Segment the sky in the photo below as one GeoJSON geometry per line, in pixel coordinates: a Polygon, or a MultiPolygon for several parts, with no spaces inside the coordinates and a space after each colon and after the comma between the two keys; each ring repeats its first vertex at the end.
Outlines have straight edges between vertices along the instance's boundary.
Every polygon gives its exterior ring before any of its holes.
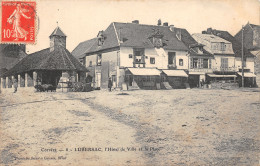
{"type": "Polygon", "coordinates": [[[32,53],[48,47],[50,46],[49,37],[50,35],[58,25],[67,36],[67,49],[71,51],[81,42],[96,37],[99,31],[104,30],[113,22],[131,22],[134,20],[139,20],[140,24],[145,24],[156,25],[158,20],[159,19],[177,27],[187,29],[191,34],[196,33],[200,33],[210,27],[215,29],[228,31],[234,36],[243,26],[249,22],[253,24],[260,24],[260,0],[148,0],[98,0],[100,1],[88,0],[37,0],[38,31],[37,36],[37,43],[33,45],[27,45],[27,53],[32,53]]]}

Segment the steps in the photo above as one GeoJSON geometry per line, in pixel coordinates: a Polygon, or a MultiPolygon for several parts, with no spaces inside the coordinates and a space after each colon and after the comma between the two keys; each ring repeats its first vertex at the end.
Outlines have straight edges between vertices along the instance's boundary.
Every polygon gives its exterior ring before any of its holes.
{"type": "Polygon", "coordinates": [[[164,88],[168,90],[173,89],[170,85],[169,82],[162,82],[162,83],[164,87],[164,88]]]}

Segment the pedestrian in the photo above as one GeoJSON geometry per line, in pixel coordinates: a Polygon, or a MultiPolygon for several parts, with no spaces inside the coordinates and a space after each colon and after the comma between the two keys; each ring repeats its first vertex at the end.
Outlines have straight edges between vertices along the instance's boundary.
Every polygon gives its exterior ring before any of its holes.
{"type": "Polygon", "coordinates": [[[18,84],[16,79],[13,80],[14,92],[12,93],[16,93],[17,91],[18,84]]]}
{"type": "Polygon", "coordinates": [[[112,83],[111,76],[110,78],[109,76],[108,85],[109,90],[111,93],[112,83]]]}

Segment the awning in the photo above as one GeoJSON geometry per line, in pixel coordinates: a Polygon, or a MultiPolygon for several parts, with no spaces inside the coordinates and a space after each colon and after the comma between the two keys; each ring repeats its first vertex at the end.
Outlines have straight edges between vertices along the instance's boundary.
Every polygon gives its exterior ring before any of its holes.
{"type": "Polygon", "coordinates": [[[184,70],[163,70],[164,73],[168,76],[185,77],[189,77],[188,76],[184,70]]]}
{"type": "Polygon", "coordinates": [[[156,69],[142,68],[128,68],[128,69],[133,75],[142,76],[160,76],[160,71],[156,69]]]}
{"type": "Polygon", "coordinates": [[[210,77],[217,77],[219,78],[222,77],[220,78],[225,77],[238,77],[235,75],[222,75],[210,74],[206,74],[210,77]]]}
{"type": "MultiPolygon", "coordinates": [[[[244,72],[244,77],[256,77],[256,75],[252,73],[244,72]]],[[[242,76],[242,72],[236,72],[241,76],[242,76]]]]}

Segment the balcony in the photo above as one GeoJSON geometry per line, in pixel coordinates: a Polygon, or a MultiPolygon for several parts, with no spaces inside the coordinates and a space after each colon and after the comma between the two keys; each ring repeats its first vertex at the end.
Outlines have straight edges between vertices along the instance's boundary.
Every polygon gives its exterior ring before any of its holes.
{"type": "Polygon", "coordinates": [[[215,67],[214,66],[213,71],[228,72],[236,72],[236,68],[234,67],[215,67]]]}
{"type": "Polygon", "coordinates": [[[168,64],[168,69],[177,69],[176,65],[174,64],[168,64]]]}

